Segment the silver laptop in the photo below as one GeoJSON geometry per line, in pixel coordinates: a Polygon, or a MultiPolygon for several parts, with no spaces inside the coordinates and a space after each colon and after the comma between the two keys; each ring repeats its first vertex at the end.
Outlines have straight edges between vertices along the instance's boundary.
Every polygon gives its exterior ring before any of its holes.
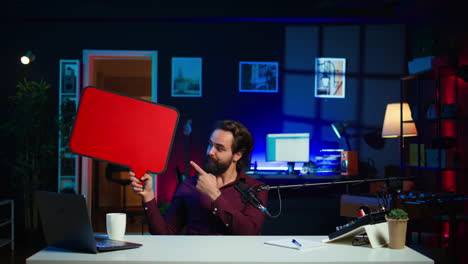
{"type": "Polygon", "coordinates": [[[42,224],[44,235],[47,245],[69,249],[77,251],[95,253],[107,251],[136,248],[141,246],[142,244],[113,240],[107,238],[94,235],[87,208],[84,196],[75,194],[62,194],[50,192],[36,191],[35,196],[42,224]]]}

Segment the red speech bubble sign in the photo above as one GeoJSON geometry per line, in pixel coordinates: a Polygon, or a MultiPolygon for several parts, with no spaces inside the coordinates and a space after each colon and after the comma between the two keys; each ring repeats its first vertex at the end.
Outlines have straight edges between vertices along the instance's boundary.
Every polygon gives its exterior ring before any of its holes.
{"type": "Polygon", "coordinates": [[[146,172],[161,173],[165,171],[179,117],[179,113],[176,109],[150,102],[91,87],[86,87],[83,92],[74,124],[70,141],[70,149],[77,154],[130,167],[140,179],[146,172]]]}

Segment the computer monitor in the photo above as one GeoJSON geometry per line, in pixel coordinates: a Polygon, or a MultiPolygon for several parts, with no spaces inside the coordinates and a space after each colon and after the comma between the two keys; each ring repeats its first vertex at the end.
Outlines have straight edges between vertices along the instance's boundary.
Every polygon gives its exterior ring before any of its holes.
{"type": "Polygon", "coordinates": [[[287,162],[288,166],[288,174],[294,174],[294,162],[309,162],[309,157],[310,133],[278,133],[276,134],[267,134],[266,155],[266,162],[287,162]]]}

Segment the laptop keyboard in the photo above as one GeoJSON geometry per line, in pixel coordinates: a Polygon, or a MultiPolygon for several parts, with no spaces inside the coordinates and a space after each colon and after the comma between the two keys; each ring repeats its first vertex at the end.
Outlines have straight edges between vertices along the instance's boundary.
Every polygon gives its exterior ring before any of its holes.
{"type": "Polygon", "coordinates": [[[104,240],[100,241],[96,241],[96,247],[99,248],[108,248],[108,249],[112,248],[116,248],[122,246],[123,243],[119,241],[109,240],[104,240]]]}
{"type": "Polygon", "coordinates": [[[108,241],[96,241],[96,247],[101,248],[110,248],[118,246],[119,245],[117,245],[112,242],[108,241]]]}
{"type": "Polygon", "coordinates": [[[99,250],[103,251],[118,249],[124,249],[135,248],[141,246],[141,244],[128,242],[124,241],[113,240],[106,238],[99,237],[95,237],[96,243],[96,248],[99,250]]]}

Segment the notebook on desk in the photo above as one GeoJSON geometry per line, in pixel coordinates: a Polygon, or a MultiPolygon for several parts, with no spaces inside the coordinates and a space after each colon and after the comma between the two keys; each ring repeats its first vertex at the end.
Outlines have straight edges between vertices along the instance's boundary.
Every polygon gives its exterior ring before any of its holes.
{"type": "Polygon", "coordinates": [[[136,248],[142,246],[142,244],[112,240],[105,237],[94,236],[84,196],[73,194],[62,194],[49,192],[37,191],[35,195],[43,230],[45,240],[47,245],[59,247],[82,252],[96,253],[106,251],[136,248]]]}

